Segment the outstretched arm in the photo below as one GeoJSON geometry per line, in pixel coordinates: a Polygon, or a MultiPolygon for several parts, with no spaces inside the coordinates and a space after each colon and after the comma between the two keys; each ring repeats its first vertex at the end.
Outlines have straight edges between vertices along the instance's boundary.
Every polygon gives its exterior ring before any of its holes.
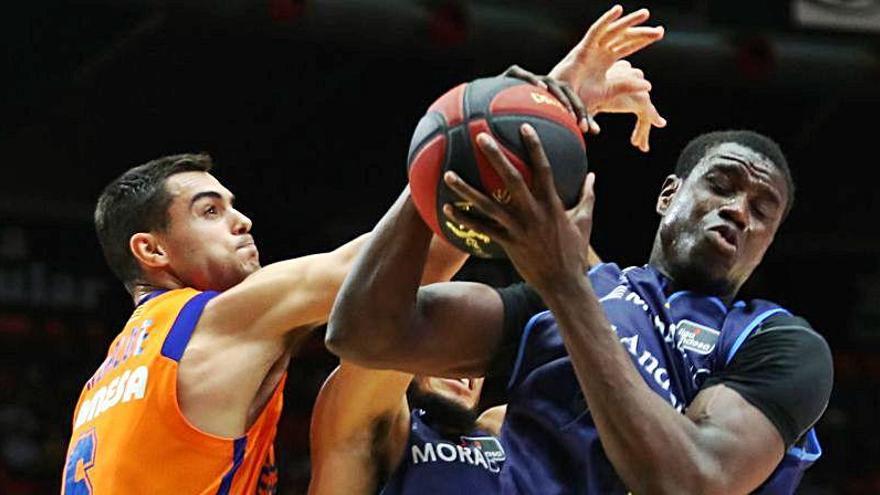
{"type": "MultiPolygon", "coordinates": [[[[186,418],[199,428],[217,435],[234,436],[242,434],[271,394],[289,359],[291,347],[296,347],[313,327],[326,321],[334,299],[357,254],[368,243],[369,233],[331,252],[309,256],[270,265],[256,272],[238,285],[211,299],[205,307],[181,361],[178,379],[178,401],[186,418]]],[[[423,275],[433,280],[450,278],[466,257],[450,246],[438,243],[431,250],[429,269],[423,275]]],[[[386,219],[394,223],[393,214],[386,219]]]]}
{"type": "MultiPolygon", "coordinates": [[[[253,337],[259,339],[274,339],[301,328],[311,328],[326,322],[337,294],[345,278],[351,270],[358,255],[373,234],[364,234],[332,251],[293,259],[272,264],[261,269],[236,286],[218,296],[209,303],[200,322],[200,327],[209,328],[216,333],[232,332],[242,337],[253,337]]],[[[466,255],[449,245],[438,240],[430,244],[425,271],[421,274],[425,283],[450,279],[466,260],[466,255]]],[[[392,208],[386,217],[391,222],[396,222],[396,209],[392,208]]]]}

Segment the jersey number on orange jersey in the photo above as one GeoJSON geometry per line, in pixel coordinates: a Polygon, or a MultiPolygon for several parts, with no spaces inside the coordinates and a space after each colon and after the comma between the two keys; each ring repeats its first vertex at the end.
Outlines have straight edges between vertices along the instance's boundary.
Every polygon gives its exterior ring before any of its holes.
{"type": "Polygon", "coordinates": [[[96,438],[94,429],[91,429],[80,437],[75,446],[70,453],[66,463],[65,470],[64,484],[62,495],[92,495],[92,487],[88,475],[88,470],[93,467],[95,461],[96,445],[96,438]]]}

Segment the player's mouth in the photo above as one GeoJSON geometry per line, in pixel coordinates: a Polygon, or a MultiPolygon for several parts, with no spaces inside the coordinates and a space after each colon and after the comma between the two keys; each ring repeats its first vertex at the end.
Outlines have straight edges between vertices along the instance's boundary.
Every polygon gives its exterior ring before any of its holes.
{"type": "Polygon", "coordinates": [[[728,254],[735,254],[738,249],[739,243],[739,237],[736,229],[726,224],[721,224],[708,228],[708,235],[715,245],[728,254]]]}
{"type": "Polygon", "coordinates": [[[256,246],[254,240],[252,236],[246,236],[248,237],[237,245],[236,249],[252,249],[256,250],[256,246]]]}

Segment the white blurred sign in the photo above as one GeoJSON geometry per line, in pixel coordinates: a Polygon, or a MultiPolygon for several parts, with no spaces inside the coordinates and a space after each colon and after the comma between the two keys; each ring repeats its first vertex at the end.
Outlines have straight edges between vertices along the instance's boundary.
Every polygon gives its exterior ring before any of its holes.
{"type": "Polygon", "coordinates": [[[850,31],[867,31],[880,32],[880,0],[794,0],[792,4],[792,12],[795,23],[804,27],[812,27],[850,31]]]}

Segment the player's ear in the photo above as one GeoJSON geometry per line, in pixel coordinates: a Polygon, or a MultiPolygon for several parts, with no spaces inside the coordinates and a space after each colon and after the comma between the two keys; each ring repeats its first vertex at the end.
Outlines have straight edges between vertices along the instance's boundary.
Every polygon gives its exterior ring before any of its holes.
{"type": "Polygon", "coordinates": [[[161,268],[168,265],[169,262],[167,252],[160,240],[155,234],[142,232],[132,235],[129,242],[130,250],[135,258],[144,266],[150,268],[161,268]]]}
{"type": "Polygon", "coordinates": [[[665,214],[675,195],[681,186],[682,180],[674,174],[670,174],[665,180],[661,188],[661,190],[656,203],[656,212],[662,216],[665,214]]]}

